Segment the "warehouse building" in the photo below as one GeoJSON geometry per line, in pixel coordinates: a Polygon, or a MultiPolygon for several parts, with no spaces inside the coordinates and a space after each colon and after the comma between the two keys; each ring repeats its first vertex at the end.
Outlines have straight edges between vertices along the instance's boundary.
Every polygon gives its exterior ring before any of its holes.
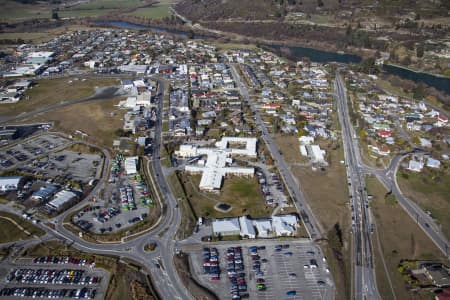
{"type": "Polygon", "coordinates": [[[299,218],[293,214],[289,214],[285,215],[279,215],[269,218],[251,219],[246,216],[232,218],[216,219],[212,221],[213,236],[224,236],[239,235],[243,238],[247,238],[251,239],[258,238],[266,238],[286,236],[295,236],[299,222],[299,218]]]}
{"type": "Polygon", "coordinates": [[[49,199],[57,192],[58,188],[57,186],[53,185],[47,185],[40,188],[40,189],[32,194],[31,199],[34,200],[41,202],[46,201],[49,199]]]}
{"type": "Polygon", "coordinates": [[[126,175],[132,175],[137,174],[138,164],[138,157],[136,156],[132,156],[134,157],[127,157],[124,164],[125,170],[126,175]]]}
{"type": "Polygon", "coordinates": [[[241,231],[239,222],[238,218],[227,218],[223,219],[218,219],[214,221],[213,220],[212,226],[213,234],[216,236],[228,236],[239,235],[241,231]]]}
{"type": "Polygon", "coordinates": [[[77,194],[71,191],[65,190],[59,191],[61,192],[56,193],[54,197],[51,201],[46,204],[46,208],[50,211],[54,212],[52,211],[60,212],[70,207],[76,202],[77,198],[77,194]]]}
{"type": "Polygon", "coordinates": [[[17,190],[22,181],[22,179],[25,177],[18,176],[15,176],[11,177],[0,177],[0,192],[6,192],[13,191],[17,190]]]}

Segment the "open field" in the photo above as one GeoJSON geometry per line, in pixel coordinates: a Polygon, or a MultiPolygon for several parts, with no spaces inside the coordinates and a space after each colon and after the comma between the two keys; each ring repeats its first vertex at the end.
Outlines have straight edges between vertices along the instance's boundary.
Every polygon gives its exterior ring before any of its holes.
{"type": "Polygon", "coordinates": [[[182,181],[189,200],[197,216],[217,218],[222,217],[249,215],[254,218],[270,216],[273,209],[267,206],[263,197],[256,177],[252,178],[233,177],[229,177],[224,180],[223,186],[219,194],[205,193],[198,190],[198,185],[200,181],[200,175],[183,175],[182,181]],[[227,203],[233,207],[231,211],[227,213],[219,212],[213,208],[218,203],[227,203]]]}
{"type": "Polygon", "coordinates": [[[276,135],[275,140],[281,151],[284,157],[285,161],[289,164],[307,163],[308,159],[300,154],[300,144],[297,136],[285,135],[276,135]]]}
{"type": "Polygon", "coordinates": [[[343,160],[342,148],[335,150],[327,149],[327,154],[330,158],[330,164],[324,171],[318,170],[314,171],[309,167],[300,167],[294,166],[291,168],[295,177],[297,178],[305,194],[305,196],[311,208],[323,226],[326,233],[338,222],[342,226],[347,223],[349,215],[348,198],[349,200],[346,176],[345,166],[338,161],[343,160]]]}
{"type": "Polygon", "coordinates": [[[26,19],[37,18],[50,18],[52,13],[51,12],[53,6],[43,5],[29,5],[20,3],[16,1],[10,0],[3,0],[2,3],[2,8],[0,11],[0,18],[1,22],[18,21],[26,19]]]}
{"type": "Polygon", "coordinates": [[[95,87],[99,87],[116,85],[117,81],[114,79],[98,79],[76,80],[73,78],[59,78],[57,79],[48,79],[38,80],[34,86],[26,92],[25,97],[17,103],[3,104],[0,105],[0,116],[14,116],[24,112],[27,112],[53,104],[61,102],[65,102],[75,100],[93,95],[95,91],[95,87]]]}
{"type": "Polygon", "coordinates": [[[22,240],[35,237],[33,236],[41,236],[45,234],[45,232],[39,228],[26,221],[15,215],[4,212],[0,212],[0,243],[4,243],[18,240],[22,240]],[[16,224],[7,219],[11,219],[24,229],[20,229],[16,224]],[[25,233],[26,230],[29,234],[25,233]]]}
{"type": "Polygon", "coordinates": [[[438,222],[441,226],[441,229],[447,238],[450,238],[450,175],[447,170],[432,170],[429,168],[424,168],[421,173],[410,172],[402,169],[398,174],[398,182],[401,189],[404,194],[419,205],[426,211],[430,211],[432,215],[438,222]]]}
{"type": "Polygon", "coordinates": [[[158,5],[151,7],[139,8],[132,12],[130,15],[147,18],[156,19],[162,19],[162,18],[170,16],[169,9],[170,5],[166,5],[162,4],[164,5],[158,5]]]}
{"type": "MultiPolygon", "coordinates": [[[[25,42],[38,43],[46,42],[64,33],[70,33],[71,31],[93,29],[93,27],[84,26],[82,25],[66,25],[68,26],[55,27],[57,28],[42,29],[37,32],[24,32],[4,33],[0,33],[0,40],[14,40],[21,39],[25,41],[25,42]]],[[[2,48],[6,48],[11,45],[0,45],[0,49],[2,48]]]]}
{"type": "MultiPolygon", "coordinates": [[[[401,259],[423,259],[427,260],[432,259],[444,259],[440,252],[426,235],[404,211],[400,205],[387,200],[385,197],[387,191],[375,177],[368,177],[366,181],[368,193],[374,196],[371,205],[371,210],[376,221],[378,236],[380,241],[383,254],[394,289],[395,293],[397,299],[411,299],[412,297],[405,285],[402,275],[398,272],[397,268],[401,259]]],[[[378,283],[379,287],[386,284],[385,271],[378,256],[376,259],[376,270],[378,283]]],[[[388,288],[383,287],[380,291],[385,298],[382,299],[391,299],[388,288]]],[[[374,246],[376,252],[378,247],[375,239],[374,246]]]]}
{"type": "Polygon", "coordinates": [[[348,193],[345,166],[339,163],[343,158],[342,146],[335,150],[328,147],[323,147],[327,152],[329,166],[325,168],[325,171],[318,170],[314,171],[309,167],[303,167],[295,166],[291,167],[292,172],[300,184],[308,203],[324,229],[324,234],[329,240],[328,245],[325,245],[324,250],[329,260],[330,267],[332,271],[336,285],[337,299],[345,299],[349,297],[350,279],[350,267],[351,263],[350,252],[350,233],[349,229],[350,211],[348,205],[348,193]],[[334,227],[337,223],[342,231],[342,244],[335,242],[336,232],[334,227]]]}
{"type": "Polygon", "coordinates": [[[117,10],[130,9],[144,5],[152,1],[138,0],[127,0],[123,1],[109,0],[95,0],[68,7],[55,4],[48,4],[44,3],[38,4],[24,4],[11,0],[2,1],[2,9],[0,13],[0,19],[2,22],[21,21],[34,18],[52,18],[52,9],[59,9],[58,14],[59,18],[72,17],[102,16],[117,10]]]}
{"type": "Polygon", "coordinates": [[[72,6],[71,9],[76,10],[84,10],[107,9],[112,9],[131,8],[145,4],[146,2],[150,2],[152,1],[138,0],[123,0],[119,1],[115,0],[95,0],[87,2],[72,6]]]}
{"type": "Polygon", "coordinates": [[[55,129],[73,135],[75,130],[79,130],[89,135],[85,140],[101,146],[112,147],[112,141],[116,138],[115,131],[122,126],[122,114],[119,108],[113,105],[118,103],[119,99],[115,99],[101,100],[101,99],[86,103],[82,103],[69,106],[54,110],[44,114],[22,121],[31,122],[42,122],[46,121],[55,122],[55,129]]]}

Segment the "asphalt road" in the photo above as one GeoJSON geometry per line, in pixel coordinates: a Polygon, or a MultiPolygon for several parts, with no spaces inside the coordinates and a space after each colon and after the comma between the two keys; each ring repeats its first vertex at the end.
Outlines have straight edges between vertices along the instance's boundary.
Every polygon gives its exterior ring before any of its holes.
{"type": "MultiPolygon", "coordinates": [[[[164,90],[164,82],[158,78],[160,95],[158,111],[158,121],[155,126],[155,137],[153,151],[153,158],[145,168],[152,168],[155,178],[162,194],[160,198],[164,199],[165,213],[155,230],[121,243],[94,243],[88,242],[64,228],[63,223],[65,217],[87,204],[89,199],[95,196],[105,185],[110,164],[110,154],[106,151],[102,150],[105,157],[105,161],[102,178],[88,196],[80,203],[51,220],[55,225],[55,230],[42,224],[36,224],[47,232],[47,236],[55,236],[60,239],[71,244],[71,246],[84,252],[108,255],[113,255],[134,260],[144,266],[146,270],[150,272],[158,291],[162,299],[193,299],[180,279],[173,263],[173,256],[175,252],[175,242],[174,237],[181,219],[180,211],[176,208],[176,201],[163,174],[160,162],[160,154],[162,119],[162,94],[164,90]],[[150,241],[157,244],[155,251],[148,253],[143,249],[150,241]],[[157,261],[160,267],[155,266],[157,261]]],[[[91,97],[84,99],[80,99],[78,103],[102,98],[106,95],[98,95],[98,97],[91,97]]],[[[61,105],[56,105],[46,109],[50,110],[61,107],[61,105]]],[[[71,102],[63,105],[70,105],[75,102],[71,102]]]]}
{"type": "Polygon", "coordinates": [[[380,297],[377,290],[375,277],[372,264],[373,258],[370,234],[371,226],[369,209],[367,203],[367,196],[364,184],[364,175],[370,174],[375,175],[386,188],[392,193],[403,208],[437,246],[447,258],[450,258],[449,249],[450,244],[433,219],[415,203],[406,197],[399,188],[396,175],[401,162],[406,157],[411,153],[418,152],[422,152],[419,150],[395,155],[386,169],[377,169],[366,166],[362,161],[355,132],[351,124],[347,104],[347,98],[345,87],[338,73],[335,82],[335,93],[338,103],[338,108],[339,116],[342,128],[342,134],[345,152],[348,178],[351,186],[350,190],[352,197],[352,204],[354,208],[354,218],[355,226],[353,231],[354,249],[356,258],[353,270],[354,274],[353,289],[355,299],[379,299],[380,297]]]}
{"type": "Polygon", "coordinates": [[[346,166],[352,205],[352,216],[353,260],[353,299],[381,299],[377,289],[375,273],[373,266],[373,260],[371,234],[371,225],[370,216],[368,210],[368,199],[365,187],[365,180],[361,168],[361,160],[357,143],[355,140],[356,136],[351,123],[348,111],[346,92],[341,78],[337,74],[334,87],[338,108],[339,118],[341,125],[345,159],[346,166]]]}
{"type": "Polygon", "coordinates": [[[300,187],[295,180],[290,170],[273,138],[269,133],[264,123],[258,110],[255,105],[251,100],[247,89],[243,83],[233,64],[231,68],[232,75],[243,98],[249,105],[254,114],[257,127],[261,130],[261,136],[268,148],[276,164],[276,166],[296,207],[302,218],[302,220],[308,232],[311,239],[321,239],[323,231],[312,212],[302,192],[300,187]]]}

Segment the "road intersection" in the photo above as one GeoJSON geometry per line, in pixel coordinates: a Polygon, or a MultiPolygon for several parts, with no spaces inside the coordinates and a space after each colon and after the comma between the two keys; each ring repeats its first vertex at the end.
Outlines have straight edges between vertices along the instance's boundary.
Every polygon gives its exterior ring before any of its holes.
{"type": "MultiPolygon", "coordinates": [[[[103,176],[85,200],[51,220],[55,227],[36,224],[47,232],[43,239],[56,238],[71,244],[71,246],[84,252],[116,256],[131,259],[141,264],[153,279],[160,297],[164,299],[193,299],[181,281],[173,263],[173,259],[177,246],[186,243],[175,241],[175,235],[182,217],[173,194],[164,174],[160,159],[160,148],[162,141],[162,120],[164,80],[158,78],[157,121],[155,128],[155,138],[153,148],[152,159],[146,162],[147,173],[152,177],[159,189],[161,197],[164,201],[164,215],[154,230],[118,243],[95,243],[87,241],[65,228],[63,223],[65,218],[82,207],[104,187],[109,168],[110,158],[108,151],[102,151],[105,158],[103,176]],[[158,245],[153,252],[148,252],[143,249],[150,241],[158,245]],[[162,265],[159,268],[155,262],[162,265]]],[[[334,86],[342,132],[342,136],[352,205],[354,209],[353,242],[354,259],[355,265],[353,269],[353,299],[380,299],[376,284],[373,262],[371,231],[372,222],[369,210],[364,175],[373,174],[394,194],[401,205],[448,258],[448,242],[430,217],[421,209],[403,195],[396,181],[396,173],[401,162],[406,154],[395,155],[387,169],[373,169],[363,164],[357,143],[356,136],[349,117],[345,87],[339,75],[337,75],[334,86]]],[[[231,71],[243,99],[251,108],[261,135],[275,162],[279,172],[312,240],[317,240],[323,238],[323,229],[312,212],[302,192],[301,187],[295,180],[277,145],[267,129],[257,108],[250,98],[249,92],[232,64],[231,71]]],[[[15,243],[21,247],[36,243],[36,239],[15,243]]],[[[9,209],[1,204],[0,209],[9,209]]]]}

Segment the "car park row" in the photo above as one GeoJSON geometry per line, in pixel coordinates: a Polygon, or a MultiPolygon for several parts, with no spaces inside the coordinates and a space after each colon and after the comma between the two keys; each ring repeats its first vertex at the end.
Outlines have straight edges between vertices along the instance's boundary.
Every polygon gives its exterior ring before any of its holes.
{"type": "Polygon", "coordinates": [[[86,271],[75,269],[63,269],[59,270],[53,269],[35,269],[21,268],[12,270],[6,277],[6,282],[22,283],[33,284],[45,284],[84,285],[94,285],[100,283],[101,279],[100,277],[92,276],[85,276],[86,271]]]}
{"type": "Polygon", "coordinates": [[[6,296],[15,297],[21,297],[44,298],[62,298],[85,299],[91,299],[95,298],[96,293],[96,289],[89,288],[69,289],[57,289],[55,290],[43,288],[25,287],[12,287],[10,288],[4,288],[0,290],[0,297],[8,297],[6,296]]]}

